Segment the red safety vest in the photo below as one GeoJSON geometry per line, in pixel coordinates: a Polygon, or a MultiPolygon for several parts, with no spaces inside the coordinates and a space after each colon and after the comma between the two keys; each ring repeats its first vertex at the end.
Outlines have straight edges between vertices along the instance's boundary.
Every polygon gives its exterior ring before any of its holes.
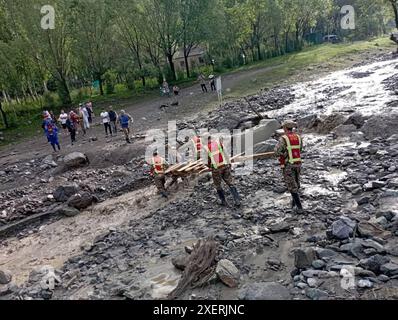
{"type": "Polygon", "coordinates": [[[202,141],[200,137],[196,136],[192,138],[192,141],[194,145],[195,151],[195,155],[199,160],[201,152],[202,148],[202,141]]]}
{"type": "Polygon", "coordinates": [[[154,170],[154,173],[160,175],[165,173],[165,162],[163,158],[159,156],[155,157],[153,157],[152,162],[154,170]]]}
{"type": "Polygon", "coordinates": [[[228,164],[222,145],[218,142],[214,141],[212,141],[208,143],[207,152],[208,150],[208,155],[211,161],[212,166],[215,170],[223,166],[228,164]]]}
{"type": "Polygon", "coordinates": [[[282,138],[285,140],[287,148],[288,153],[288,157],[281,156],[279,160],[282,167],[285,167],[286,161],[291,164],[300,164],[302,163],[301,154],[302,143],[299,135],[294,133],[289,133],[291,134],[285,135],[282,138]]]}

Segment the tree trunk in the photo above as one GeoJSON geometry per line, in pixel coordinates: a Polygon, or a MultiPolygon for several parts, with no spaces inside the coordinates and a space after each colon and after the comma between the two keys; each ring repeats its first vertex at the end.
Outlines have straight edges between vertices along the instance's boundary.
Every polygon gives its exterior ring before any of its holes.
{"type": "Polygon", "coordinates": [[[398,30],[398,2],[395,0],[390,0],[391,3],[393,8],[395,19],[396,27],[398,30]]]}
{"type": "Polygon", "coordinates": [[[6,92],[4,90],[2,91],[3,97],[5,102],[8,103],[10,102],[9,98],[6,92]]]}
{"type": "Polygon", "coordinates": [[[259,61],[262,60],[261,47],[261,45],[259,41],[257,43],[257,47],[258,59],[259,61]]]}
{"type": "Polygon", "coordinates": [[[62,102],[62,104],[66,106],[70,106],[72,104],[72,100],[71,98],[69,89],[67,84],[66,79],[62,78],[60,79],[58,79],[58,93],[62,102]]]}
{"type": "Polygon", "coordinates": [[[102,96],[104,95],[103,82],[102,78],[100,75],[98,78],[100,91],[100,95],[102,96]]]}
{"type": "Polygon", "coordinates": [[[185,48],[184,51],[184,58],[186,70],[187,78],[190,78],[190,68],[188,59],[189,55],[189,52],[186,52],[185,48]]]}
{"type": "Polygon", "coordinates": [[[167,54],[167,59],[169,63],[170,68],[172,75],[172,80],[175,81],[176,81],[176,75],[175,68],[173,60],[173,55],[171,54],[167,54]]]}
{"type": "Polygon", "coordinates": [[[43,81],[43,85],[44,93],[47,93],[49,91],[47,85],[47,81],[43,81]]]}
{"type": "Polygon", "coordinates": [[[5,127],[5,128],[9,128],[9,126],[6,114],[2,107],[2,103],[0,100],[0,110],[3,120],[5,127]]]}

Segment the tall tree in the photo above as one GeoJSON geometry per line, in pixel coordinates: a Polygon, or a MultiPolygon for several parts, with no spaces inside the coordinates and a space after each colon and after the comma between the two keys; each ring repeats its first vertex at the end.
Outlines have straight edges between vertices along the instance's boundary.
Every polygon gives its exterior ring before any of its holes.
{"type": "Polygon", "coordinates": [[[147,0],[144,7],[145,9],[146,24],[158,39],[158,46],[162,51],[168,62],[172,79],[172,80],[176,80],[176,75],[174,61],[174,57],[178,49],[178,44],[181,38],[181,18],[179,13],[180,7],[180,0],[147,0]]]}

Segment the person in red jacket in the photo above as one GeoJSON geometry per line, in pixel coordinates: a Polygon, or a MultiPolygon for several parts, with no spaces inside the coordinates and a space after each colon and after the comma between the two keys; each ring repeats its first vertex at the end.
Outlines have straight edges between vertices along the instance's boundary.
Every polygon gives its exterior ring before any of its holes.
{"type": "Polygon", "coordinates": [[[301,136],[293,131],[297,126],[296,122],[287,121],[283,124],[284,134],[280,139],[279,142],[275,148],[275,156],[279,158],[285,183],[288,190],[292,196],[292,207],[296,209],[296,213],[301,214],[304,212],[299,194],[300,184],[300,178],[302,162],[301,154],[302,150],[302,140],[301,136]]]}

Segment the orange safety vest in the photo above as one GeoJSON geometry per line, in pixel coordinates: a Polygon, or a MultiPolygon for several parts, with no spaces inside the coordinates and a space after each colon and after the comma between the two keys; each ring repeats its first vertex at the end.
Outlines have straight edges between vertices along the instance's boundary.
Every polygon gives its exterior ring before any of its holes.
{"type": "Polygon", "coordinates": [[[287,148],[288,153],[288,157],[281,156],[279,160],[282,167],[283,168],[285,167],[286,163],[286,161],[291,164],[300,164],[302,163],[301,154],[302,143],[299,135],[294,133],[289,133],[291,134],[285,135],[282,138],[285,140],[287,148]]]}
{"type": "Polygon", "coordinates": [[[220,143],[215,141],[212,141],[208,143],[207,152],[208,150],[208,155],[211,161],[212,166],[215,170],[223,166],[228,164],[224,151],[221,144],[220,143]]]}
{"type": "Polygon", "coordinates": [[[191,141],[193,142],[195,150],[195,156],[199,159],[201,154],[202,146],[202,141],[200,137],[196,136],[194,137],[193,137],[191,141]]]}
{"type": "Polygon", "coordinates": [[[165,162],[163,158],[159,156],[155,157],[153,157],[152,162],[155,174],[160,175],[165,173],[165,162]]]}

